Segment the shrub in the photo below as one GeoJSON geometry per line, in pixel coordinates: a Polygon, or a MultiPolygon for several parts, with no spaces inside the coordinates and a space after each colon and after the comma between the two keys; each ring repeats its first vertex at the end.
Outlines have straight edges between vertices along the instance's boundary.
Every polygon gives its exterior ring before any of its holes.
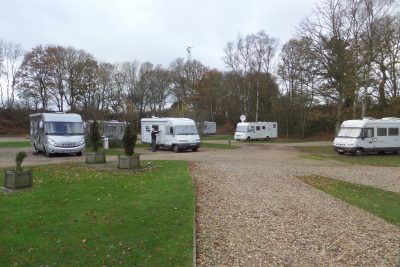
{"type": "Polygon", "coordinates": [[[99,126],[97,120],[96,121],[95,119],[90,128],[90,139],[93,151],[98,151],[101,139],[100,131],[99,130],[99,126]]]}
{"type": "Polygon", "coordinates": [[[27,157],[27,154],[24,152],[18,152],[16,156],[16,160],[15,158],[16,164],[16,171],[22,171],[22,164],[23,160],[27,157]]]}
{"type": "Polygon", "coordinates": [[[131,123],[128,123],[125,129],[123,139],[124,151],[127,156],[132,156],[134,153],[134,149],[137,139],[137,135],[135,131],[134,131],[131,123]]]}
{"type": "Polygon", "coordinates": [[[109,147],[112,148],[123,148],[124,146],[122,140],[115,138],[110,138],[109,141],[109,147]]]}

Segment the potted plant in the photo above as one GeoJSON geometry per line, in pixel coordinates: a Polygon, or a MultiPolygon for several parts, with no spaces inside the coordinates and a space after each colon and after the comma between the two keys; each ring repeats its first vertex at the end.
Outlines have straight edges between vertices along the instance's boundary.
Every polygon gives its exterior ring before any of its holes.
{"type": "Polygon", "coordinates": [[[104,163],[106,162],[105,153],[104,151],[99,151],[100,142],[101,140],[101,136],[99,130],[99,125],[96,119],[90,126],[90,139],[92,147],[92,151],[86,153],[86,163],[104,163]]]}
{"type": "Polygon", "coordinates": [[[128,123],[125,129],[123,137],[123,142],[125,155],[119,155],[118,160],[118,168],[124,169],[128,169],[139,168],[140,164],[140,155],[138,154],[134,154],[134,149],[137,139],[137,135],[133,128],[132,124],[128,123]]]}
{"type": "Polygon", "coordinates": [[[23,170],[22,165],[23,160],[28,156],[25,152],[18,152],[16,156],[16,166],[15,170],[6,170],[5,173],[5,177],[4,184],[6,188],[16,189],[19,188],[28,187],[32,186],[32,170],[23,170]]]}

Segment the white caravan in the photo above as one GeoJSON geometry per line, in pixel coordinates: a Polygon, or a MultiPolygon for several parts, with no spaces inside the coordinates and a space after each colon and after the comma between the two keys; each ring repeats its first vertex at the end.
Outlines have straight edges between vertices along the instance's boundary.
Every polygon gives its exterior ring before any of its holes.
{"type": "Polygon", "coordinates": [[[156,143],[158,147],[162,147],[172,149],[176,152],[183,150],[190,149],[193,151],[197,151],[201,144],[201,141],[197,129],[195,122],[193,120],[186,118],[159,118],[155,117],[153,118],[145,118],[141,119],[141,142],[144,143],[151,144],[151,132],[153,127],[157,131],[161,131],[157,135],[156,143]]]}
{"type": "Polygon", "coordinates": [[[234,135],[234,139],[240,141],[246,140],[248,141],[258,139],[262,139],[269,140],[272,138],[277,138],[278,136],[277,126],[277,122],[241,122],[237,124],[236,130],[234,135]]]}
{"type": "Polygon", "coordinates": [[[203,130],[203,134],[212,135],[210,134],[215,134],[216,132],[216,124],[215,122],[205,121],[204,122],[203,126],[204,126],[203,130]]]}
{"type": "Polygon", "coordinates": [[[347,153],[360,155],[364,153],[373,152],[378,152],[382,153],[389,152],[400,152],[400,138],[399,134],[400,122],[400,118],[391,118],[374,119],[372,118],[365,118],[362,120],[348,120],[343,122],[337,135],[333,143],[334,150],[341,154],[347,153]]]}
{"type": "Polygon", "coordinates": [[[59,153],[76,153],[79,157],[85,149],[84,124],[80,115],[79,114],[65,113],[38,113],[29,115],[30,119],[30,140],[36,152],[43,151],[49,158],[52,154],[59,153]]]}

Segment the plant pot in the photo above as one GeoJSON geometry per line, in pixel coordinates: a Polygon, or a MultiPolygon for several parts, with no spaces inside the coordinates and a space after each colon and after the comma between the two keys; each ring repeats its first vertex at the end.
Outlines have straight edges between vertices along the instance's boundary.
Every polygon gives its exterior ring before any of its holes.
{"type": "Polygon", "coordinates": [[[118,168],[123,169],[130,169],[139,168],[140,164],[140,156],[139,154],[135,154],[131,156],[121,156],[121,154],[118,158],[118,168]]]}
{"type": "Polygon", "coordinates": [[[102,163],[106,163],[106,161],[105,152],[101,151],[97,151],[95,152],[86,152],[86,163],[95,164],[102,163]]]}
{"type": "Polygon", "coordinates": [[[32,170],[17,171],[11,170],[6,170],[5,172],[4,185],[6,188],[14,189],[32,186],[33,182],[32,181],[32,170]]]}

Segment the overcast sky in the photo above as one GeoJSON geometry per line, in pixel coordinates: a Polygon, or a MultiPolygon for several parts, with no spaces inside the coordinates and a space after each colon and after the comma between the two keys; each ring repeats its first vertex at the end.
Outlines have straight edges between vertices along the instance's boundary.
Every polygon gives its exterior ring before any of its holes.
{"type": "Polygon", "coordinates": [[[208,67],[221,69],[225,68],[222,59],[224,54],[223,50],[227,42],[235,40],[238,34],[245,35],[263,30],[282,44],[295,33],[295,28],[312,10],[317,0],[214,0],[67,0],[0,0],[0,39],[21,44],[26,51],[39,44],[55,44],[83,49],[92,54],[98,60],[112,63],[137,60],[141,62],[148,61],[154,64],[161,64],[167,67],[170,62],[178,57],[186,57],[186,46],[193,46],[192,58],[198,60],[208,67]]]}

